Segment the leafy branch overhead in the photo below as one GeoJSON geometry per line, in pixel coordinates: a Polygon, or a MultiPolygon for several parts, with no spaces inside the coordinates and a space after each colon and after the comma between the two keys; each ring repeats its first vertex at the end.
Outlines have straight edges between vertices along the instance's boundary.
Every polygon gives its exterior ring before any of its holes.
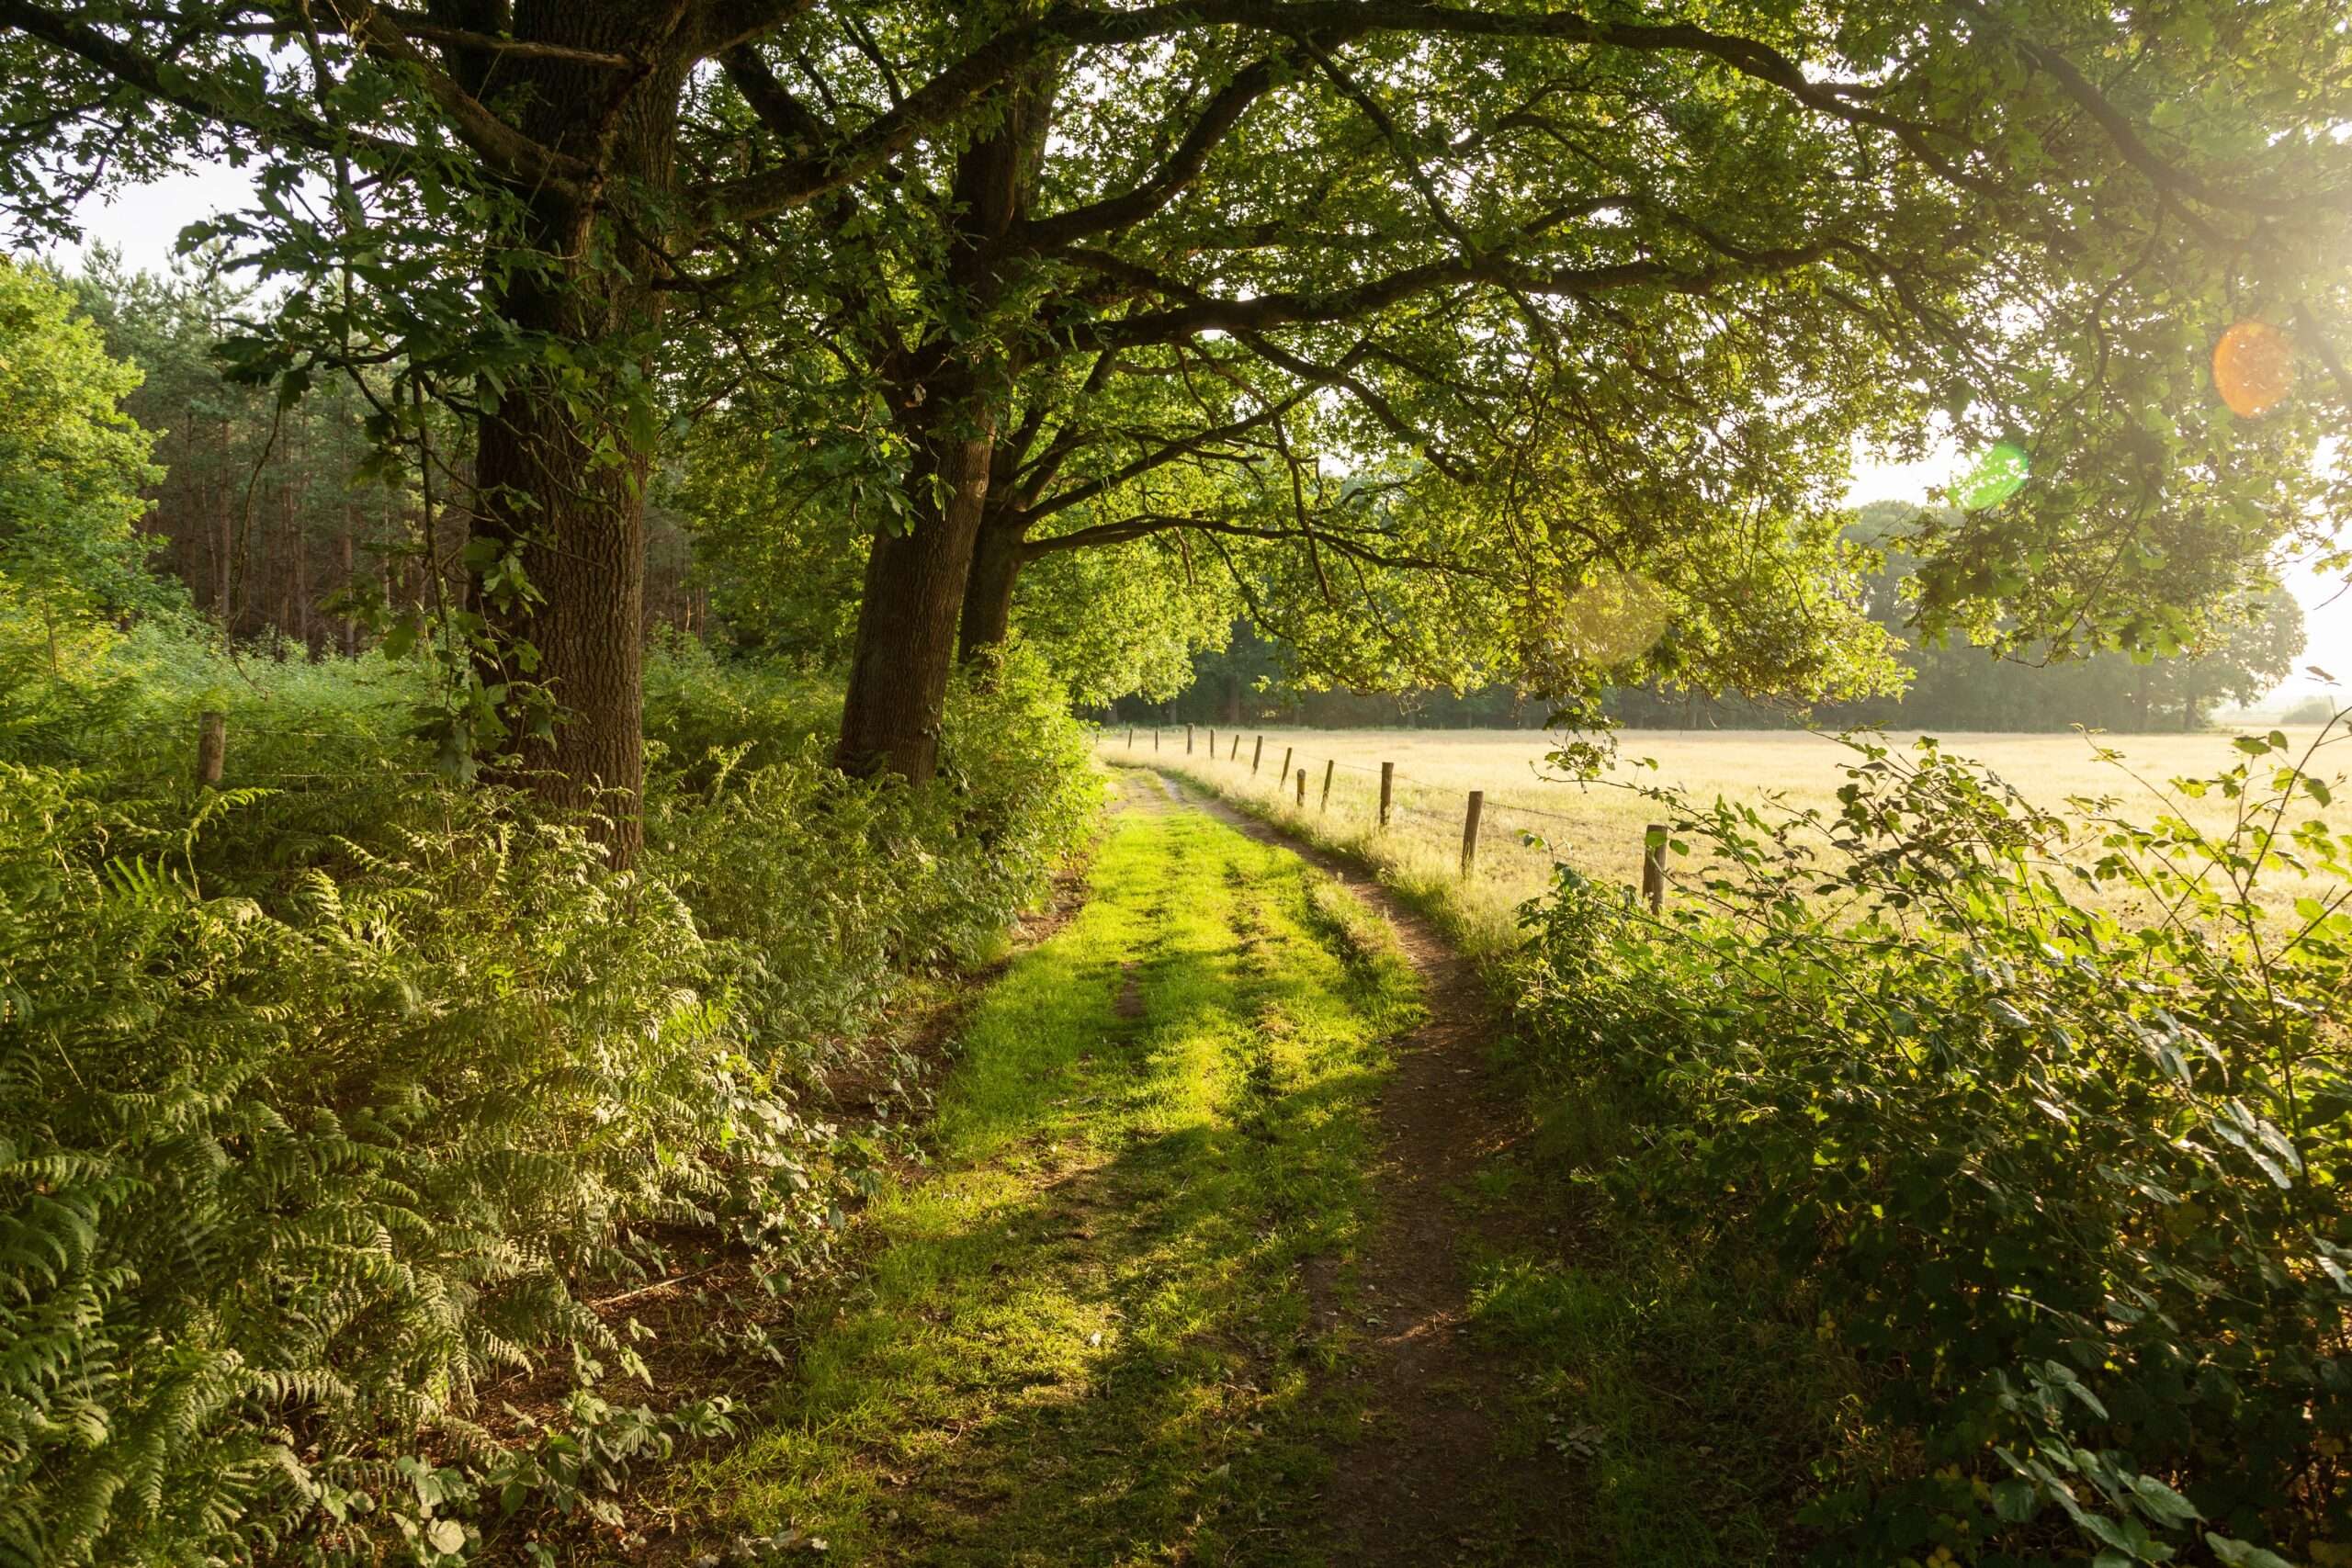
{"type": "Polygon", "coordinates": [[[1368,0],[936,6],[707,0],[412,6],[0,1],[11,56],[0,195],[23,224],[58,227],[79,195],[158,172],[197,148],[259,164],[259,203],[215,230],[287,290],[247,364],[294,390],[322,372],[378,365],[474,423],[481,461],[466,505],[500,586],[465,632],[480,694],[539,691],[574,722],[480,727],[537,776],[634,789],[627,619],[648,479],[682,450],[727,451],[797,551],[861,552],[841,761],[926,778],[951,664],[1118,580],[1173,626],[1257,616],[1308,679],[1371,685],[1504,678],[1562,691],[1597,678],[1573,608],[1586,590],[1638,581],[1668,612],[1634,673],[1822,697],[1884,682],[1889,667],[1834,516],[1858,447],[1916,457],[1936,440],[2014,451],[2030,483],[1913,536],[1919,628],[2077,649],[2177,643],[2202,607],[2244,592],[2280,538],[2320,539],[2348,497],[2313,454],[2352,396],[2338,370],[2352,230],[2351,45],[2316,3],[2245,11],[2189,0],[2143,16],[2065,0],[2000,8],[1876,2],[1820,13],[1757,3],[1623,14],[1368,0]],[[2251,421],[2215,406],[2205,368],[2222,329],[2253,319],[2290,330],[2301,390],[2251,421]]]}
{"type": "MultiPolygon", "coordinates": [[[[950,267],[967,143],[925,148],[754,242],[721,242],[684,295],[731,409],[768,428],[812,428],[866,399],[888,417],[864,423],[876,484],[901,482],[956,355],[993,354],[1001,385],[966,634],[1001,635],[1007,613],[980,601],[1025,563],[1085,544],[1160,540],[1146,569],[1198,586],[1200,564],[1171,533],[1280,535],[1281,549],[1204,547],[1310,667],[1363,682],[1515,673],[1503,626],[1539,622],[1547,591],[1592,572],[1639,570],[1675,589],[1695,678],[1807,688],[1785,653],[1732,661],[1713,612],[1754,615],[1756,587],[1837,570],[1834,536],[1811,523],[1834,503],[1857,437],[1913,444],[1939,419],[1968,439],[2027,433],[2038,481],[2033,493],[1939,540],[1926,618],[1982,628],[1993,604],[2018,608],[2010,562],[2041,562],[2023,625],[2064,643],[2146,640],[2158,604],[2228,594],[2281,523],[2311,522],[2318,486],[2302,465],[2332,393],[2255,433],[2201,409],[2197,367],[2233,287],[2213,259],[2151,240],[2180,201],[2208,198],[2193,237],[2248,247],[2234,186],[2144,182],[2069,105],[2081,87],[1996,31],[1925,41],[1850,23],[1846,35],[1751,39],[1680,26],[1601,27],[1577,16],[1482,17],[1440,7],[1284,8],[1148,57],[1097,44],[1056,62],[992,133],[1029,140],[1010,168],[1020,196],[1001,232],[972,238],[978,288],[950,267]],[[1383,555],[1521,587],[1487,596],[1471,623],[1488,631],[1470,669],[1417,639],[1428,591],[1390,573],[1333,576],[1312,558],[1365,514],[1321,508],[1303,526],[1272,468],[1305,451],[1310,470],[1388,478],[1416,499],[1384,510],[1383,555]],[[1994,95],[2033,108],[2037,83],[2053,131],[1984,122],[1994,95]],[[2211,476],[2224,467],[2262,512],[2211,505],[2211,476]],[[756,323],[734,321],[741,288],[773,291],[756,323]]],[[[746,157],[787,156],[842,118],[882,116],[938,46],[922,31],[811,25],[791,45],[729,60],[750,110],[746,157]]],[[[2330,234],[2346,162],[2311,121],[2246,187],[2312,189],[2312,233],[2330,234]]],[[[1764,600],[1814,623],[1842,620],[1780,593],[1764,600]]],[[[936,513],[937,496],[909,491],[906,519],[936,513]]]]}

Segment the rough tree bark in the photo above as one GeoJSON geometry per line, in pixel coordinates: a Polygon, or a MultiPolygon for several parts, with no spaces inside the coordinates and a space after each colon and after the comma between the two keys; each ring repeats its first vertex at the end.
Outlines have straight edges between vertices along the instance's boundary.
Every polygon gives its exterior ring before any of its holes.
{"type": "Polygon", "coordinates": [[[477,532],[518,545],[525,571],[542,599],[533,605],[483,605],[503,660],[499,674],[540,681],[561,713],[548,735],[515,737],[515,779],[548,803],[568,809],[594,806],[611,818],[605,840],[616,861],[625,861],[641,846],[642,559],[642,502],[627,482],[635,465],[597,468],[582,423],[557,392],[525,382],[481,419],[478,449],[482,496],[473,522],[477,532]],[[537,655],[536,670],[520,669],[517,655],[526,643],[537,655]]]}
{"type": "MultiPolygon", "coordinates": [[[[868,776],[888,771],[922,784],[934,774],[946,692],[956,661],[967,586],[988,499],[998,422],[1014,372],[1000,348],[977,346],[943,329],[888,374],[894,416],[918,456],[909,480],[910,529],[877,537],[870,554],[854,640],[837,761],[845,772],[868,776]]],[[[947,273],[972,321],[986,321],[1006,282],[992,253],[1022,212],[1049,119],[1050,89],[1033,83],[1010,92],[998,129],[966,150],[958,159],[952,202],[958,217],[947,273]]]]}
{"type": "Polygon", "coordinates": [[[1024,563],[1025,537],[1018,517],[1001,513],[985,518],[978,536],[962,608],[958,656],[968,663],[1009,637],[1012,601],[1020,571],[1024,563]]]}
{"type": "MultiPolygon", "coordinates": [[[[472,530],[515,551],[537,596],[532,603],[481,601],[481,611],[500,649],[492,679],[538,681],[560,712],[549,733],[511,735],[516,781],[556,807],[596,811],[612,860],[624,864],[642,847],[642,605],[645,545],[643,491],[652,456],[620,436],[599,456],[600,419],[544,373],[517,377],[479,419],[472,530]],[[521,668],[524,644],[536,653],[536,669],[521,668]]],[[[516,7],[514,35],[583,51],[636,54],[653,62],[618,88],[607,67],[536,56],[501,59],[491,88],[519,107],[516,128],[536,142],[606,166],[606,190],[595,197],[543,191],[531,199],[525,246],[556,261],[548,271],[516,270],[493,303],[522,333],[571,348],[574,361],[608,377],[625,357],[642,362],[660,313],[659,259],[639,240],[639,227],[616,222],[609,204],[657,202],[672,183],[681,69],[664,45],[678,11],[672,4],[577,4],[571,0],[542,0],[516,7]]]]}
{"type": "Polygon", "coordinates": [[[919,784],[931,779],[936,770],[939,728],[956,645],[957,625],[985,493],[991,441],[984,434],[937,437],[920,478],[935,478],[942,502],[905,533],[877,537],[870,552],[844,706],[839,761],[844,771],[865,775],[888,771],[919,784]]]}

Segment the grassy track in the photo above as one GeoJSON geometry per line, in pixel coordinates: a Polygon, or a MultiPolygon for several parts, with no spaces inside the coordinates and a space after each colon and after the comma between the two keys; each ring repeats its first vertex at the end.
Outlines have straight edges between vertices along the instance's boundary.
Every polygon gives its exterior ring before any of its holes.
{"type": "Polygon", "coordinates": [[[1301,1266],[1310,1257],[1347,1258],[1368,1223],[1367,1156],[1388,1038],[1416,1014],[1412,975],[1359,908],[1301,863],[1193,812],[1167,811],[1140,782],[1094,862],[1091,899],[1069,927],[1019,960],[975,1013],[937,1126],[933,1169],[881,1200],[865,1220],[873,1259],[850,1295],[813,1325],[766,1429],[696,1471],[687,1483],[711,1538],[781,1536],[788,1551],[821,1538],[833,1562],[1025,1563],[1325,1561],[1317,1483],[1358,1417],[1346,1380],[1319,1374],[1346,1353],[1340,1303],[1310,1303],[1301,1266]]]}
{"type": "MultiPolygon", "coordinates": [[[[1851,1361],[1812,1332],[1818,1303],[1786,1290],[1728,1236],[1699,1250],[1654,1215],[1601,1200],[1594,1177],[1648,1134],[1632,1112],[1581,1085],[1543,1080],[1504,1030],[1481,1041],[1477,1055],[1529,1102],[1510,1117],[1509,1145],[1483,1159],[1455,1190],[1469,1342],[1510,1392],[1487,1467],[1497,1483],[1468,1500],[1478,1540],[1453,1543],[1432,1562],[1559,1564],[1564,1568],[1746,1568],[1797,1561],[1807,1539],[1795,1520],[1816,1460],[1863,1439],[1840,1425],[1856,1396],[1851,1361]]],[[[1408,944],[1440,931],[1455,949],[1486,960],[1506,953],[1517,937],[1454,874],[1430,874],[1388,855],[1379,837],[1349,835],[1279,799],[1236,790],[1227,803],[1327,851],[1375,867],[1408,944]]],[[[1198,769],[1168,772],[1205,792],[1229,782],[1198,769]]]]}

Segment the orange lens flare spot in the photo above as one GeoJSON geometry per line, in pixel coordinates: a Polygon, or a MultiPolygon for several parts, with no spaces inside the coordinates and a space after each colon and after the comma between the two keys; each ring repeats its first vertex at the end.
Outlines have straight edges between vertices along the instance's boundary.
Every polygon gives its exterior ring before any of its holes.
{"type": "Polygon", "coordinates": [[[2242,321],[2226,329],[2214,350],[2213,369],[2216,387],[2224,404],[2240,418],[2256,418],[2284,400],[2291,391],[2294,377],[2291,343],[2282,332],[2260,321],[2242,321]]]}

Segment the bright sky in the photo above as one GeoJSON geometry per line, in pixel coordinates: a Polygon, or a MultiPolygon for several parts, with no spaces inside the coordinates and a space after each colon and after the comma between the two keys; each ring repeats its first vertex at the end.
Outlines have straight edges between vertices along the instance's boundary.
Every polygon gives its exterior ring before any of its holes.
{"type": "MultiPolygon", "coordinates": [[[[121,196],[109,203],[86,203],[81,216],[88,239],[120,249],[130,267],[161,273],[168,269],[177,234],[187,225],[245,203],[253,188],[245,174],[222,164],[200,164],[188,171],[121,196]]],[[[2285,580],[2304,608],[2309,639],[2301,663],[2318,665],[2352,682],[2352,595],[2341,581],[2290,567],[2285,580]]],[[[1918,464],[1867,468],[1859,473],[1849,499],[1854,503],[1881,499],[1922,499],[1929,487],[1953,478],[1958,458],[1946,452],[1918,464]]],[[[2279,688],[2279,694],[2290,697],[2324,688],[2300,671],[2279,688]]],[[[57,258],[69,266],[79,265],[81,247],[61,247],[57,258]]]]}
{"type": "MultiPolygon", "coordinates": [[[[2324,576],[2292,562],[2281,573],[2282,580],[2304,609],[2307,641],[2296,672],[2276,689],[2269,700],[2290,699],[2331,689],[2326,684],[2303,672],[2303,666],[2317,665],[2352,685],[2352,593],[2341,579],[2324,576]]],[[[1932,487],[1949,482],[1959,474],[1959,455],[1947,448],[1918,463],[1867,467],[1859,471],[1848,499],[1853,505],[1879,500],[1918,500],[1932,487]]]]}

